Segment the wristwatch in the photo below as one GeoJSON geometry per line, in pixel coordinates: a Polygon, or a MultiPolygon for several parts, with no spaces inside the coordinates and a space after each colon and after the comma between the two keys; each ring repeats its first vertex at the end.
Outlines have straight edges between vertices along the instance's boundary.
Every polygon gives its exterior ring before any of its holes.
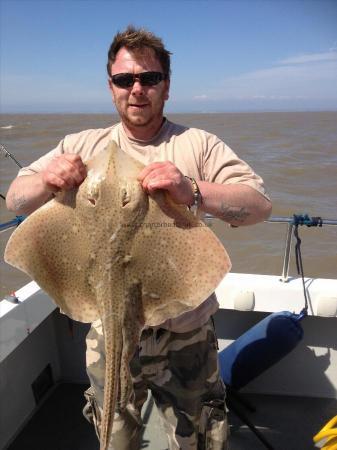
{"type": "Polygon", "coordinates": [[[188,176],[185,176],[186,178],[190,180],[192,186],[193,192],[194,201],[193,204],[189,206],[190,211],[195,215],[197,215],[197,211],[202,202],[202,198],[200,190],[198,185],[195,179],[188,176]]]}

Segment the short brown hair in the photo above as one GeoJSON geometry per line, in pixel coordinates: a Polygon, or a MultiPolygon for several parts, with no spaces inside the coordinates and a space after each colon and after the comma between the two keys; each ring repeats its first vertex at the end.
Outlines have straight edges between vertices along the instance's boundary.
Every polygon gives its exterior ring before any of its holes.
{"type": "Polygon", "coordinates": [[[164,73],[169,79],[171,74],[170,65],[170,58],[171,52],[165,49],[162,39],[158,37],[151,32],[143,28],[138,29],[131,25],[129,25],[125,31],[116,33],[108,52],[108,57],[107,70],[109,77],[111,76],[110,69],[111,64],[115,61],[118,51],[123,47],[136,53],[140,53],[147,49],[152,49],[156,57],[161,64],[164,73]]]}

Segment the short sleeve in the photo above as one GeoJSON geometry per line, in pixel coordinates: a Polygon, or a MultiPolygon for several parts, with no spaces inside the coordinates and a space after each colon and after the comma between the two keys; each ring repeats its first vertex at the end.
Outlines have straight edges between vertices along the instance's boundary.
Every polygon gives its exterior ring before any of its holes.
{"type": "Polygon", "coordinates": [[[204,177],[205,181],[223,184],[232,184],[239,183],[247,185],[251,187],[259,192],[268,199],[262,178],[254,172],[252,168],[245,162],[238,157],[231,148],[218,138],[215,135],[207,134],[206,139],[207,144],[204,153],[204,177]]]}
{"type": "Polygon", "coordinates": [[[64,148],[64,140],[63,138],[55,148],[32,163],[28,166],[24,167],[19,171],[17,176],[19,176],[32,175],[40,172],[45,169],[45,168],[50,162],[53,158],[62,154],[65,153],[64,148]]]}
{"type": "Polygon", "coordinates": [[[55,157],[67,153],[76,154],[80,155],[83,161],[87,161],[100,151],[105,148],[111,137],[111,131],[116,127],[114,126],[104,129],[91,129],[82,131],[78,133],[70,134],[64,137],[54,149],[29,165],[29,166],[23,168],[19,171],[18,176],[31,175],[38,173],[45,169],[51,160],[55,157]]]}

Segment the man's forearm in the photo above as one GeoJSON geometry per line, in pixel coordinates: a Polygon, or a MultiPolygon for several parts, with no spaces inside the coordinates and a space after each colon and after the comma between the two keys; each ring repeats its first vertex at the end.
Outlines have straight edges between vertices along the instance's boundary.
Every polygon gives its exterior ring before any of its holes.
{"type": "Polygon", "coordinates": [[[41,206],[52,197],[52,192],[46,189],[46,187],[43,182],[41,174],[35,174],[33,175],[21,176],[14,179],[6,195],[6,200],[7,208],[17,214],[29,214],[41,206]]]}
{"type": "Polygon", "coordinates": [[[271,210],[271,202],[254,189],[246,185],[237,183],[224,185],[199,181],[198,183],[202,196],[202,200],[201,209],[205,212],[209,213],[235,226],[251,225],[262,221],[269,217],[271,210]]]}

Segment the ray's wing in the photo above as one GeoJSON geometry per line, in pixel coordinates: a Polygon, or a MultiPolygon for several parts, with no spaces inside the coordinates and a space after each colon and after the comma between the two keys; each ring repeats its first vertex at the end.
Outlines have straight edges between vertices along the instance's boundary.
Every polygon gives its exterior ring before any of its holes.
{"type": "Polygon", "coordinates": [[[37,210],[20,225],[10,237],[5,252],[5,261],[15,267],[23,271],[36,281],[42,289],[46,291],[60,308],[63,313],[76,320],[84,322],[91,322],[99,318],[95,295],[93,295],[88,281],[90,260],[88,241],[85,230],[72,207],[60,203],[54,199],[37,210]]]}
{"type": "Polygon", "coordinates": [[[158,196],[157,201],[151,200],[148,214],[135,238],[132,250],[133,260],[128,269],[130,277],[134,280],[140,279],[142,287],[143,312],[146,325],[151,326],[159,325],[169,318],[173,318],[198,306],[213,292],[221,280],[231,268],[230,260],[225,249],[212,231],[203,223],[183,207],[175,205],[166,198],[164,208],[162,199],[158,196]]]}

